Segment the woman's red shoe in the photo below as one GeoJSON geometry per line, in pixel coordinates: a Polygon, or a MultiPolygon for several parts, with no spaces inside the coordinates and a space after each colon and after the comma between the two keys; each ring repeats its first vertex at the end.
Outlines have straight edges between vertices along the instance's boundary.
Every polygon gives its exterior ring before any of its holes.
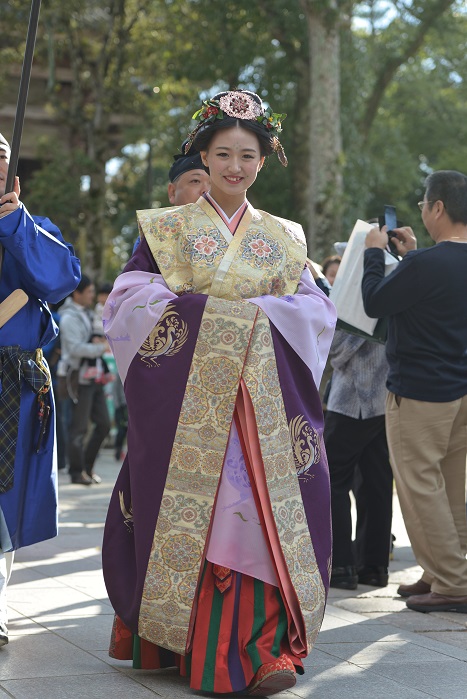
{"type": "Polygon", "coordinates": [[[284,654],[279,657],[275,662],[265,664],[260,667],[255,676],[248,690],[248,696],[267,696],[289,689],[295,685],[296,681],[296,677],[294,664],[288,656],[284,654]]]}

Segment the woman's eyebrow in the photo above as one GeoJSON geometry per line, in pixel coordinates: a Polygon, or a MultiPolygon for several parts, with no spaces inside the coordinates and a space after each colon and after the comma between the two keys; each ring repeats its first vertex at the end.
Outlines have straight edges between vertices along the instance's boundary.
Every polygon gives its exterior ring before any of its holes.
{"type": "MultiPolygon", "coordinates": [[[[216,149],[227,150],[231,150],[231,148],[226,146],[217,146],[216,149]]],[[[256,149],[254,148],[244,148],[240,149],[243,151],[247,151],[256,152],[256,149]]]]}

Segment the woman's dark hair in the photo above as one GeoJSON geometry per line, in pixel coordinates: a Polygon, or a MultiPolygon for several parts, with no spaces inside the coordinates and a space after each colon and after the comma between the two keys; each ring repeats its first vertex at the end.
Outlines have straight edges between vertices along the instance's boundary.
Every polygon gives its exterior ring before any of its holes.
{"type": "MultiPolygon", "coordinates": [[[[198,151],[204,151],[208,150],[210,141],[219,130],[238,126],[254,133],[258,138],[261,156],[268,156],[274,153],[274,145],[273,138],[260,123],[251,120],[241,119],[224,115],[223,119],[217,119],[212,123],[207,124],[199,130],[193,142],[194,148],[198,151]]],[[[259,96],[252,92],[244,90],[238,90],[237,92],[247,95],[263,108],[262,102],[259,96]]],[[[210,99],[214,100],[218,100],[223,96],[229,94],[226,92],[220,92],[210,99]]]]}
{"type": "Polygon", "coordinates": [[[425,183],[426,189],[425,197],[431,210],[435,202],[439,200],[443,202],[446,211],[453,223],[461,223],[467,226],[467,176],[459,172],[451,170],[442,170],[434,172],[428,176],[425,183]]]}
{"type": "Polygon", "coordinates": [[[110,294],[113,288],[113,285],[109,282],[103,282],[98,288],[97,293],[100,294],[110,294]]]}
{"type": "Polygon", "coordinates": [[[339,265],[341,261],[341,257],[338,255],[335,255],[327,257],[323,260],[322,267],[322,271],[325,276],[326,272],[330,265],[334,264],[338,264],[339,265]]]}

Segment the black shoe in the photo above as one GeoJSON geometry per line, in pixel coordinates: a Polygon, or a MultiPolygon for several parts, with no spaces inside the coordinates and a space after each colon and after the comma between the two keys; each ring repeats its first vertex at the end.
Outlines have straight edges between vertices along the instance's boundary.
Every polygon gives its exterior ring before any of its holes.
{"type": "Polygon", "coordinates": [[[330,585],[331,587],[350,590],[356,589],[359,581],[356,568],[353,566],[332,567],[330,585]]]}
{"type": "Polygon", "coordinates": [[[89,476],[84,472],[74,475],[71,476],[71,483],[73,484],[88,485],[88,486],[92,484],[93,482],[90,476],[89,476]]]}
{"type": "Polygon", "coordinates": [[[378,587],[383,587],[387,586],[389,577],[387,568],[383,566],[364,566],[358,570],[358,583],[378,587]]]}
{"type": "Polygon", "coordinates": [[[8,637],[8,633],[6,625],[2,623],[0,623],[0,647],[7,645],[9,641],[8,637]]]}

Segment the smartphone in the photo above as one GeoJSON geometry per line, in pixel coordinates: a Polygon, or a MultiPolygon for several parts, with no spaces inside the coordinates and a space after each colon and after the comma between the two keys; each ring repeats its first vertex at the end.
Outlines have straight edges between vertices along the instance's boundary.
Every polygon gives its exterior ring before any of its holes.
{"type": "Polygon", "coordinates": [[[397,220],[396,209],[393,205],[385,205],[384,210],[384,216],[378,216],[379,225],[380,229],[385,225],[387,226],[387,233],[389,240],[388,246],[390,250],[393,254],[397,255],[398,253],[397,249],[393,243],[392,244],[391,238],[397,237],[397,234],[393,233],[394,229],[399,227],[403,224],[397,220]]]}
{"type": "Polygon", "coordinates": [[[389,205],[385,205],[384,210],[384,219],[388,234],[398,227],[397,221],[396,210],[394,206],[389,205]]]}

